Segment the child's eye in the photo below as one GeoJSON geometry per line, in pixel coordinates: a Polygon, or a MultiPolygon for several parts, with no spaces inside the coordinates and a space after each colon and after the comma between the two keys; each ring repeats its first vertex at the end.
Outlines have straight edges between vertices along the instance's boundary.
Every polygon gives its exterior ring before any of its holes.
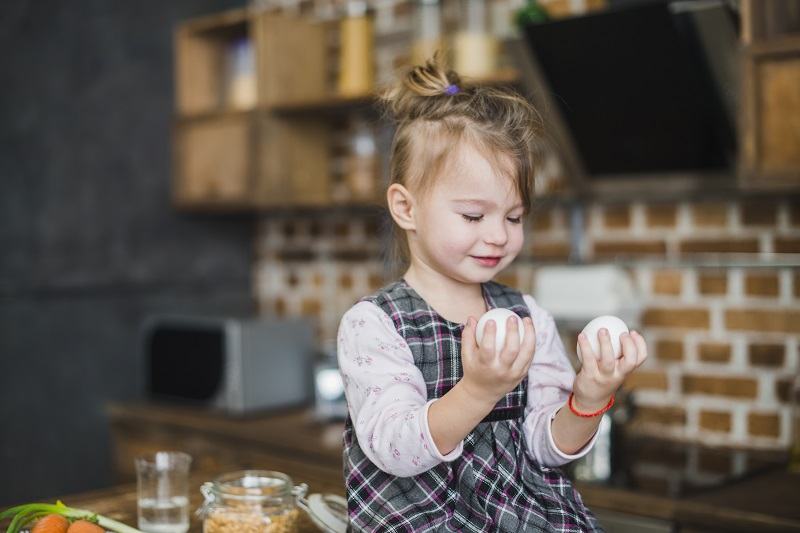
{"type": "Polygon", "coordinates": [[[483,215],[478,215],[474,216],[463,214],[462,213],[462,217],[469,222],[475,222],[480,221],[483,217],[483,215]]]}
{"type": "Polygon", "coordinates": [[[522,217],[511,217],[507,219],[509,220],[509,221],[515,224],[520,224],[522,221],[522,217]]]}

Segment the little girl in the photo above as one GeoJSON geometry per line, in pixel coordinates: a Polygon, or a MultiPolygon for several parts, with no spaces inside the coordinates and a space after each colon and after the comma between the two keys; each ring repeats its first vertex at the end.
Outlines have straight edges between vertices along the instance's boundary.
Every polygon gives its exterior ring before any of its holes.
{"type": "MultiPolygon", "coordinates": [[[[359,531],[406,532],[439,531],[505,532],[542,531],[577,532],[601,529],[575,489],[557,467],[588,453],[602,414],[611,406],[616,389],[647,356],[645,340],[636,332],[622,336],[623,357],[616,359],[606,330],[599,335],[601,353],[583,357],[583,367],[575,375],[550,315],[528,295],[490,280],[519,254],[523,244],[523,218],[529,213],[534,165],[531,147],[540,134],[540,118],[528,102],[512,91],[485,87],[465,88],[456,74],[434,60],[412,70],[385,98],[398,123],[391,154],[391,183],[387,192],[388,209],[403,238],[400,242],[408,265],[402,277],[356,303],[343,317],[338,332],[338,360],[346,388],[349,414],[344,432],[344,466],[350,527],[359,531]],[[505,347],[495,351],[495,324],[488,322],[481,344],[476,341],[477,318],[495,306],[508,308],[524,319],[524,340],[520,342],[516,319],[509,319],[505,347]]],[[[582,354],[594,353],[586,338],[579,338],[582,354]]]]}

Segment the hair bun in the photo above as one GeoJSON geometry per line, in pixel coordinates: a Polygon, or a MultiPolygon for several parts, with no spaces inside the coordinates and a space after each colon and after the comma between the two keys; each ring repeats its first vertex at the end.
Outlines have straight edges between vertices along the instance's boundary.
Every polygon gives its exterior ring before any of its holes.
{"type": "Polygon", "coordinates": [[[436,97],[450,98],[455,95],[464,92],[461,86],[461,79],[455,71],[446,68],[442,60],[441,53],[437,51],[432,58],[428,59],[423,65],[418,65],[413,67],[382,95],[382,101],[389,112],[399,121],[421,117],[431,118],[438,106],[449,107],[443,102],[436,97]],[[435,105],[432,101],[439,100],[439,105],[435,105]]]}

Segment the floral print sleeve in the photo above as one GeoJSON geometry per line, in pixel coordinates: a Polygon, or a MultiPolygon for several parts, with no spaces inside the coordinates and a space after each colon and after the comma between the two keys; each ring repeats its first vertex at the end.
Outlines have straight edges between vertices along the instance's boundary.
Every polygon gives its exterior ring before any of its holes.
{"type": "Polygon", "coordinates": [[[414,476],[431,468],[444,461],[451,461],[461,455],[463,443],[447,455],[442,455],[434,444],[429,430],[427,416],[429,405],[423,376],[415,365],[411,351],[387,314],[372,302],[361,301],[347,311],[340,322],[337,341],[337,356],[344,383],[349,413],[359,444],[369,459],[384,472],[401,477],[414,476]]]}
{"type": "Polygon", "coordinates": [[[523,295],[523,299],[529,307],[536,334],[536,348],[533,361],[528,374],[527,405],[525,411],[524,434],[529,455],[544,466],[559,466],[583,456],[590,451],[597,437],[597,432],[584,447],[575,454],[565,454],[555,444],[551,430],[552,419],[565,404],[571,392],[575,376],[575,372],[567,356],[553,318],[547,311],[540,307],[530,295],[523,295]]]}

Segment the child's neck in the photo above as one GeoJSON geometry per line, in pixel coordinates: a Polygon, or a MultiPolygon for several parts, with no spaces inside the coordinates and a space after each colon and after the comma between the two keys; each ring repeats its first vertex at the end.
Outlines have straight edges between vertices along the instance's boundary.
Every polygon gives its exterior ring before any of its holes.
{"type": "Polygon", "coordinates": [[[446,319],[458,323],[465,323],[469,315],[478,318],[487,310],[480,283],[463,283],[435,272],[423,272],[411,265],[402,278],[440,315],[446,319]]]}

